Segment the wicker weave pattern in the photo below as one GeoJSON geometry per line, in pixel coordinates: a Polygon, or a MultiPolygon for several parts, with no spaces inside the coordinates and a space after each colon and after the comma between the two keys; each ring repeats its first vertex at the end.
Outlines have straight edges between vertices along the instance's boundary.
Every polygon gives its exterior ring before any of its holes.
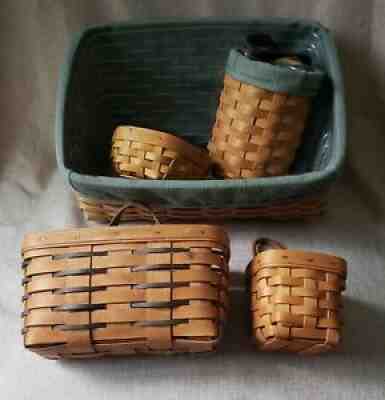
{"type": "Polygon", "coordinates": [[[341,318],[340,314],[341,300],[341,292],[345,289],[346,267],[344,260],[328,255],[315,253],[283,250],[267,250],[256,256],[249,267],[249,287],[251,294],[252,331],[255,339],[263,351],[282,351],[297,352],[303,354],[313,354],[333,350],[338,346],[341,336],[341,318]]]}
{"type": "MultiPolygon", "coordinates": [[[[232,219],[244,219],[257,218],[281,220],[286,220],[319,216],[325,207],[325,200],[315,198],[313,199],[304,199],[293,201],[284,201],[279,203],[252,208],[173,208],[151,207],[152,212],[151,214],[143,210],[143,208],[129,207],[125,210],[121,220],[125,222],[132,221],[153,221],[153,214],[162,222],[213,221],[232,219]]],[[[107,201],[88,198],[78,195],[79,206],[88,220],[104,223],[108,223],[124,204],[118,201],[107,201]]]]}
{"type": "Polygon", "coordinates": [[[139,227],[84,229],[30,235],[25,239],[23,247],[24,265],[24,343],[27,348],[45,357],[54,359],[64,357],[77,358],[152,352],[202,352],[214,350],[220,338],[227,308],[228,264],[228,238],[221,229],[208,225],[182,226],[163,225],[139,227]]]}
{"type": "Polygon", "coordinates": [[[215,164],[216,174],[227,178],[244,178],[285,175],[294,159],[296,151],[300,143],[309,108],[309,97],[291,96],[285,93],[276,93],[247,84],[241,82],[226,74],[215,124],[213,128],[211,141],[208,146],[212,158],[215,164]]]}
{"type": "Polygon", "coordinates": [[[116,129],[113,136],[112,150],[111,155],[115,171],[120,175],[132,178],[140,178],[159,179],[172,178],[195,179],[207,177],[210,164],[208,154],[204,151],[170,134],[148,129],[129,126],[121,126],[116,129]]]}

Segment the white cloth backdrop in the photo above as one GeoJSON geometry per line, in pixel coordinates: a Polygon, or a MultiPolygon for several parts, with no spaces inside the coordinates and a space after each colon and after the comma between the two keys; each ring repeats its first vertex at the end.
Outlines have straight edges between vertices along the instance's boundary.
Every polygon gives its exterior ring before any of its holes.
{"type": "Polygon", "coordinates": [[[156,0],[92,0],[2,0],[0,6],[0,130],[0,239],[1,243],[0,296],[0,398],[5,399],[142,399],[283,399],[385,399],[385,268],[384,264],[385,174],[384,164],[385,141],[385,0],[236,0],[156,0]],[[141,17],[214,16],[297,16],[318,19],[335,32],[344,62],[349,110],[349,153],[345,171],[332,195],[329,214],[321,220],[311,223],[255,223],[229,225],[232,242],[232,271],[243,271],[250,258],[251,240],[260,235],[271,236],[297,248],[317,249],[336,253],[350,260],[346,308],[345,350],[342,354],[309,358],[253,352],[247,342],[244,325],[243,291],[233,290],[232,307],[226,337],[226,350],[216,355],[195,357],[187,356],[106,360],[83,362],[55,362],[45,360],[23,350],[21,335],[21,275],[19,249],[22,237],[26,231],[82,225],[83,221],[70,192],[57,170],[54,152],[54,108],[59,65],[64,61],[64,52],[72,35],[86,25],[141,17]]]}

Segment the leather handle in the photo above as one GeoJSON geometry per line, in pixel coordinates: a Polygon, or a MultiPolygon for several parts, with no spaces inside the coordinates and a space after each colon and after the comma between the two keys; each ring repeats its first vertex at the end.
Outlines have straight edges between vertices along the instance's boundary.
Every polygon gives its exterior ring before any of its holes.
{"type": "Polygon", "coordinates": [[[120,224],[121,218],[124,213],[128,208],[133,207],[140,209],[150,214],[155,224],[160,224],[159,220],[152,209],[148,206],[146,206],[140,203],[134,202],[126,202],[116,213],[112,218],[110,221],[109,225],[112,226],[117,226],[120,224]]]}
{"type": "Polygon", "coordinates": [[[167,171],[162,178],[162,180],[164,180],[168,178],[172,169],[174,166],[176,160],[174,159],[172,159],[168,167],[167,171]]]}

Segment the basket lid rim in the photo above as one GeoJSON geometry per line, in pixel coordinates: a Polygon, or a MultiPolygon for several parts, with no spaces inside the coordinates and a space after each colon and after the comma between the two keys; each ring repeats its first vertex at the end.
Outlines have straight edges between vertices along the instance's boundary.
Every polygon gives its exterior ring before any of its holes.
{"type": "Polygon", "coordinates": [[[53,247],[67,247],[73,245],[92,245],[125,242],[145,242],[157,240],[162,241],[213,241],[226,247],[230,245],[228,235],[224,228],[218,225],[180,224],[158,224],[156,225],[137,225],[110,227],[110,226],[99,227],[73,228],[40,232],[33,232],[25,235],[22,245],[22,255],[29,251],[53,247]]]}
{"type": "Polygon", "coordinates": [[[293,249],[268,249],[257,254],[253,259],[252,266],[255,272],[256,271],[267,268],[281,268],[290,267],[315,269],[320,271],[336,273],[345,277],[347,273],[347,262],[344,258],[334,255],[328,253],[293,249]]]}

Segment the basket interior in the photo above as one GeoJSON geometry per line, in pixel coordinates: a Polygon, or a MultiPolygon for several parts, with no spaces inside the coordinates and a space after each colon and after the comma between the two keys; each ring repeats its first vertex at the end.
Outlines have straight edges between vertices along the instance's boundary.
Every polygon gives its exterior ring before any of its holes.
{"type": "MultiPolygon", "coordinates": [[[[182,137],[197,145],[205,146],[209,139],[223,82],[225,64],[230,48],[242,46],[245,34],[263,32],[271,34],[284,50],[309,56],[313,63],[328,71],[328,66],[317,26],[295,23],[269,22],[250,22],[240,22],[121,25],[89,29],[82,37],[73,57],[65,98],[63,122],[63,153],[64,164],[67,169],[83,174],[102,176],[107,176],[111,174],[110,151],[112,132],[117,125],[128,124],[170,132],[182,137]]],[[[299,150],[291,172],[297,174],[321,170],[327,165],[333,151],[332,80],[330,76],[313,103],[313,110],[306,129],[302,146],[299,150]]]]}

